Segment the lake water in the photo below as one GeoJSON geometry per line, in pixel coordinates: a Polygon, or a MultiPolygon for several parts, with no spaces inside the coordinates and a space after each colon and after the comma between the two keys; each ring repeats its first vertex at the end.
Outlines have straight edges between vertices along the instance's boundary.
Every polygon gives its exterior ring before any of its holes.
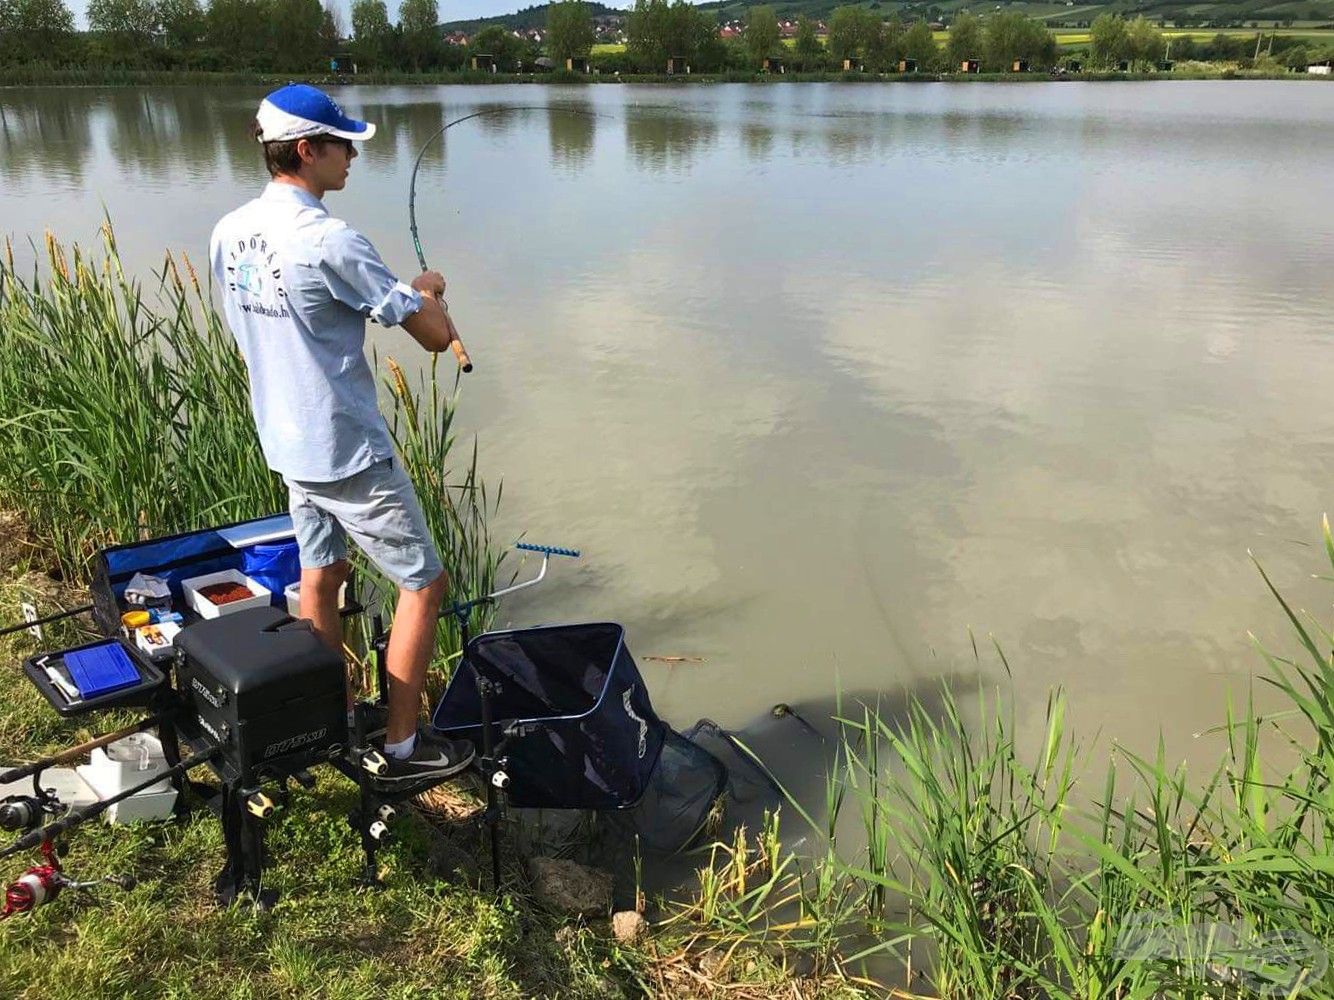
{"type": "MultiPolygon", "coordinates": [[[[835,690],[897,692],[980,675],[1011,689],[985,639],[991,633],[1008,654],[1020,726],[1038,726],[1051,684],[1070,690],[1072,725],[1147,749],[1162,728],[1174,756],[1204,753],[1192,734],[1221,721],[1227,688],[1241,695],[1258,663],[1246,630],[1286,647],[1289,637],[1247,553],[1250,549],[1297,602],[1327,616],[1334,590],[1310,574],[1330,571],[1318,541],[1334,478],[1334,282],[1334,86],[1297,82],[343,88],[338,99],[381,127],[329,208],[367,233],[402,274],[416,270],[407,227],[407,181],[418,147],[447,120],[490,105],[551,106],[461,124],[427,154],[417,191],[426,256],[449,279],[451,307],[477,366],[465,382],[461,419],[490,481],[505,480],[498,535],[582,548],[540,592],[502,608],[501,620],[614,619],[624,623],[661,711],[679,725],[703,715],[742,725],[778,702],[820,702],[835,690]],[[646,656],[703,658],[669,665],[646,656]],[[986,655],[974,662],[969,628],[986,655]]],[[[43,229],[90,243],[105,210],[129,262],[147,274],[168,247],[203,261],[213,221],[262,186],[259,150],[243,136],[261,89],[0,90],[0,232],[39,242],[43,229]]],[[[400,329],[373,334],[381,355],[424,358],[400,329]]]]}

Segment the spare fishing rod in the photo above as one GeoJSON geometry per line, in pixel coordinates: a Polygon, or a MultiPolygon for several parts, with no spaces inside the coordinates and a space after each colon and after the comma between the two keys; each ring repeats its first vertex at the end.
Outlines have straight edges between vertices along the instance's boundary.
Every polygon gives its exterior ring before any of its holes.
{"type": "Polygon", "coordinates": [[[43,617],[0,628],[0,637],[35,628],[84,613],[94,609],[91,603],[43,617]]]}
{"type": "Polygon", "coordinates": [[[37,829],[31,830],[0,851],[1,859],[35,847],[40,847],[44,862],[31,867],[4,889],[0,920],[19,914],[27,913],[55,900],[63,889],[89,889],[102,884],[111,884],[129,892],[136,886],[137,880],[132,876],[109,876],[99,879],[80,881],[64,871],[60,862],[56,838],[72,828],[100,814],[115,804],[133,796],[164,780],[170,780],[183,775],[192,768],[210,760],[220,752],[221,747],[213,747],[179,763],[164,773],[156,773],[147,779],[103,800],[69,811],[60,818],[37,829]]]}
{"type": "MultiPolygon", "coordinates": [[[[546,106],[501,106],[483,109],[458,118],[445,124],[424,141],[416,159],[411,173],[408,204],[411,236],[420,268],[424,272],[429,270],[420,239],[415,209],[415,185],[421,163],[428,148],[451,128],[473,119],[490,115],[518,111],[551,111],[597,117],[594,113],[574,109],[546,106]]],[[[473,366],[450,315],[447,303],[442,296],[440,301],[451,338],[450,345],[463,372],[471,372],[473,366]]]]}
{"type": "Polygon", "coordinates": [[[191,769],[207,762],[219,754],[223,748],[218,745],[191,756],[165,771],[154,773],[149,779],[128,787],[109,797],[82,807],[72,809],[60,818],[38,829],[28,832],[0,851],[0,860],[48,842],[77,825],[97,816],[110,807],[165,780],[169,781],[183,775],[191,769]]]}
{"type": "Polygon", "coordinates": [[[171,717],[174,712],[165,712],[150,716],[124,728],[96,737],[70,748],[32,762],[12,768],[0,774],[0,785],[7,785],[18,781],[31,775],[36,775],[48,768],[80,757],[94,749],[106,746],[128,736],[143,732],[156,727],[171,717]]]}

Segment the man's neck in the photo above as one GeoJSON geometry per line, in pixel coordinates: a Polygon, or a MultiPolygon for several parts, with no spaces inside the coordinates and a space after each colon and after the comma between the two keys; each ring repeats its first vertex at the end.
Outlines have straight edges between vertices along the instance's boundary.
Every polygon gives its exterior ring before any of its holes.
{"type": "Polygon", "coordinates": [[[287,174],[281,174],[272,178],[273,183],[286,184],[307,192],[317,199],[322,201],[326,191],[299,175],[287,174]]]}

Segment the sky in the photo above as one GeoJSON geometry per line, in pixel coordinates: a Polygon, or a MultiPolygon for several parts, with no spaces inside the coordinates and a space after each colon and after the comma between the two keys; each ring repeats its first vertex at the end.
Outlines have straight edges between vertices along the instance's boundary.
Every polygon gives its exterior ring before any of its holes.
{"type": "MultiPolygon", "coordinates": [[[[515,12],[522,7],[532,6],[538,0],[527,0],[517,3],[512,0],[438,0],[441,22],[455,21],[515,12]]],[[[73,12],[78,26],[87,28],[86,16],[87,0],[65,0],[73,12]]],[[[396,20],[400,0],[385,0],[391,22],[396,20]]],[[[333,0],[340,9],[347,24],[351,0],[333,0]]],[[[613,0],[601,0],[608,6],[630,6],[629,0],[623,4],[613,0]]]]}

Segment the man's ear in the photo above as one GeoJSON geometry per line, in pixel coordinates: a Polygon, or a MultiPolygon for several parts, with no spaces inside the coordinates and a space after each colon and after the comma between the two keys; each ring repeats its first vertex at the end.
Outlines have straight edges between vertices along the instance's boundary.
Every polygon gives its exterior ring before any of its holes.
{"type": "Polygon", "coordinates": [[[316,154],[313,144],[308,140],[303,138],[298,141],[296,149],[297,154],[301,161],[306,164],[313,164],[316,158],[316,154]]]}

